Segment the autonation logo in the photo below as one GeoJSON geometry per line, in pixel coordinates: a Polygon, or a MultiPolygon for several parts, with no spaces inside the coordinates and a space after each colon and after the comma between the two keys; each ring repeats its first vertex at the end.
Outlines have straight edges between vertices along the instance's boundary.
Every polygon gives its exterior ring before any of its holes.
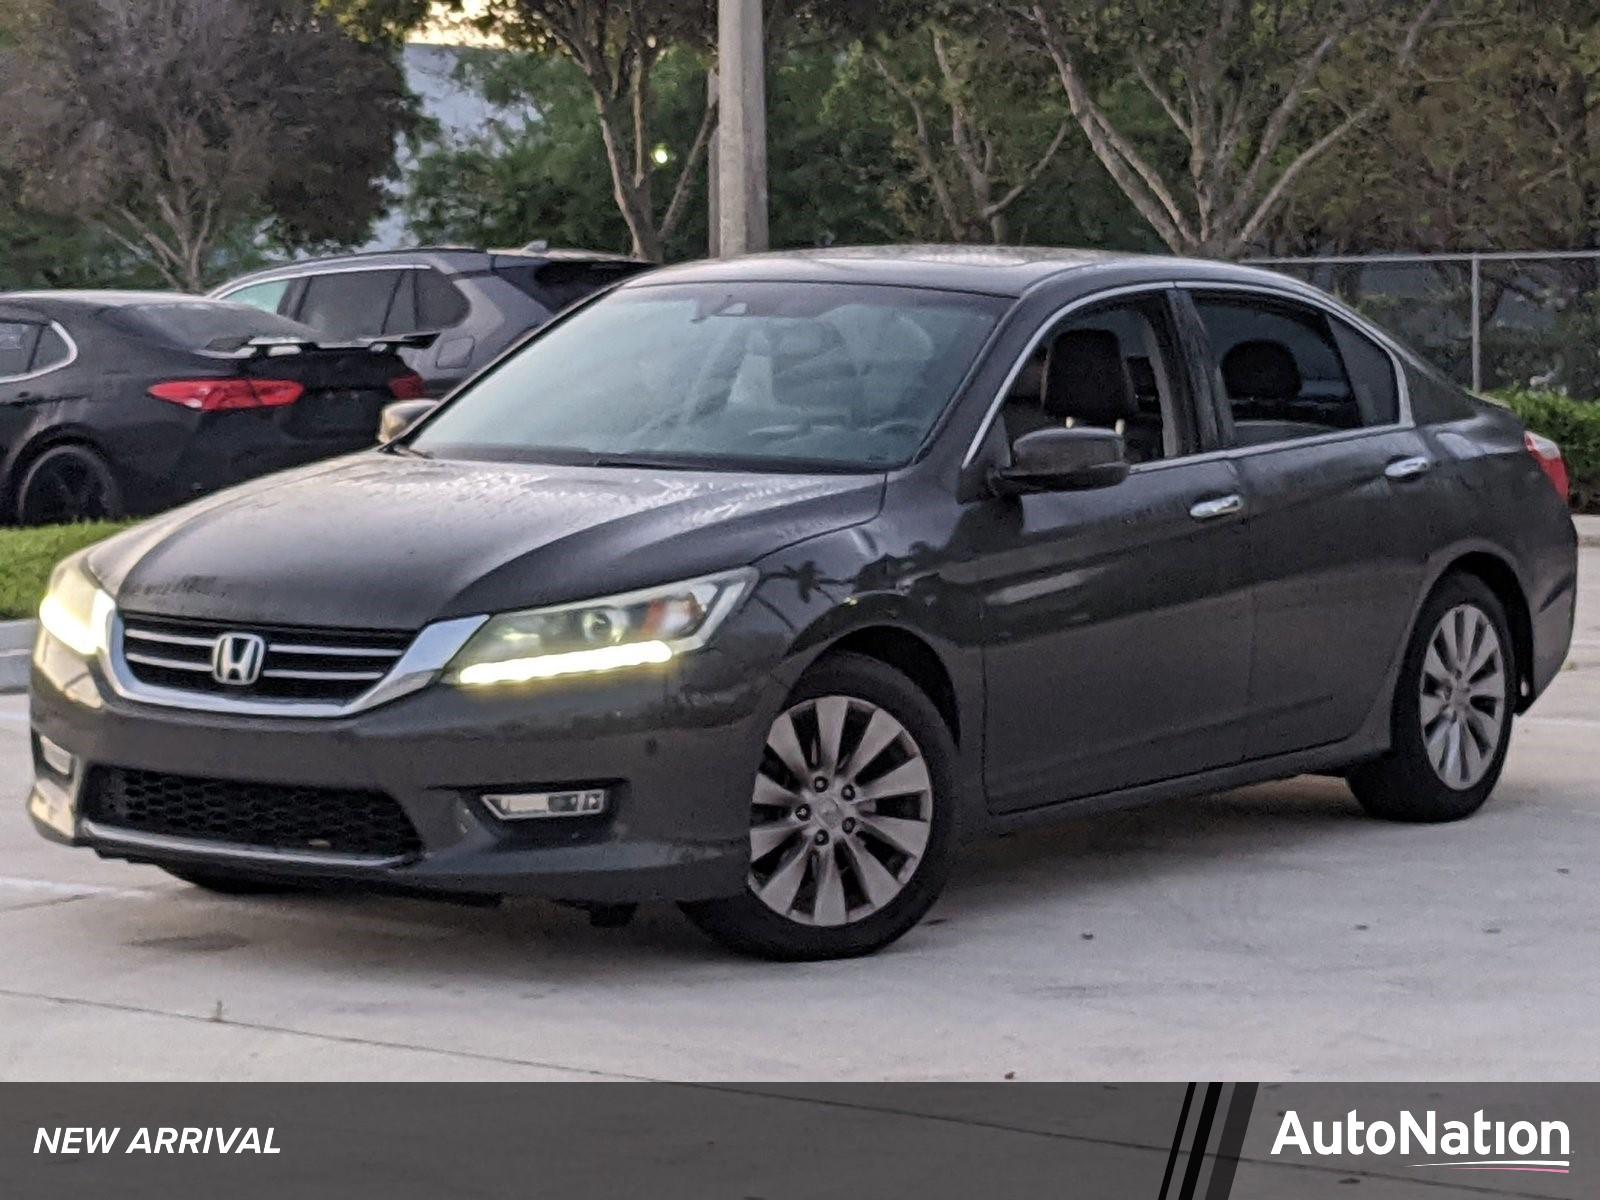
{"type": "Polygon", "coordinates": [[[1489,1119],[1483,1110],[1474,1111],[1471,1120],[1441,1120],[1432,1109],[1420,1116],[1401,1110],[1396,1120],[1363,1121],[1356,1109],[1333,1121],[1303,1121],[1296,1110],[1285,1111],[1272,1150],[1274,1157],[1294,1151],[1303,1156],[1395,1156],[1428,1160],[1402,1164],[1414,1168],[1446,1168],[1460,1170],[1566,1174],[1570,1172],[1570,1130],[1563,1121],[1502,1121],[1489,1119]]]}

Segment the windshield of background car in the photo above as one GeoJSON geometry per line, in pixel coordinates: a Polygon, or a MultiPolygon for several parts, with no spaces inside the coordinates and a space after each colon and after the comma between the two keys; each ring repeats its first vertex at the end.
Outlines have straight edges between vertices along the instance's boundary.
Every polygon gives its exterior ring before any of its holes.
{"type": "Polygon", "coordinates": [[[710,283],[636,287],[613,293],[551,328],[461,393],[407,441],[413,451],[443,457],[727,468],[882,470],[909,462],[949,401],[1006,307],[1005,300],[974,294],[860,285],[785,283],[710,283]]]}

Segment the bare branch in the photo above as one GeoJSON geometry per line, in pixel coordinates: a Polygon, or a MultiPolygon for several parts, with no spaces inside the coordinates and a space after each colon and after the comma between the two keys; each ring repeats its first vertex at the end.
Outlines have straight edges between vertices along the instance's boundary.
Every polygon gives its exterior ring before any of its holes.
{"type": "Polygon", "coordinates": [[[1014,204],[1043,173],[1060,150],[1071,127],[1071,121],[1063,121],[1048,148],[1030,168],[1022,180],[1016,184],[1003,196],[986,207],[983,213],[986,220],[998,215],[1014,204]]]}
{"type": "Polygon", "coordinates": [[[1092,99],[1069,51],[1041,6],[1035,4],[1031,16],[1041,34],[1068,97],[1070,109],[1088,137],[1093,151],[1131,202],[1174,251],[1194,243],[1193,231],[1163,180],[1116,129],[1092,99]]]}

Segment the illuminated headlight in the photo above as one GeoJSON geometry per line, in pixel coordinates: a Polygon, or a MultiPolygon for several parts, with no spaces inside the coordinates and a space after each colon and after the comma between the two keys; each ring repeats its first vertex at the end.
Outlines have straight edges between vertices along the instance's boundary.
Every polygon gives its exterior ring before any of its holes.
{"type": "Polygon", "coordinates": [[[504,684],[657,665],[704,645],[743,597],[756,577],[751,567],[713,576],[585,602],[499,615],[488,620],[460,651],[447,669],[447,680],[465,686],[504,684]]]}
{"type": "Polygon", "coordinates": [[[92,658],[107,647],[110,620],[115,608],[114,601],[83,569],[81,556],[74,556],[65,560],[55,568],[39,612],[40,623],[51,636],[84,658],[92,658]]]}

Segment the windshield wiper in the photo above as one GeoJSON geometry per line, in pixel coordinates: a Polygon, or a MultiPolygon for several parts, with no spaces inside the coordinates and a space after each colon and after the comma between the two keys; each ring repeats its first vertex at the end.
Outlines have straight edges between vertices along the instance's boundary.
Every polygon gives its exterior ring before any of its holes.
{"type": "Polygon", "coordinates": [[[684,470],[704,469],[706,464],[704,459],[690,459],[664,455],[656,456],[624,453],[620,454],[596,456],[592,461],[594,467],[615,468],[629,467],[684,470]]]}

